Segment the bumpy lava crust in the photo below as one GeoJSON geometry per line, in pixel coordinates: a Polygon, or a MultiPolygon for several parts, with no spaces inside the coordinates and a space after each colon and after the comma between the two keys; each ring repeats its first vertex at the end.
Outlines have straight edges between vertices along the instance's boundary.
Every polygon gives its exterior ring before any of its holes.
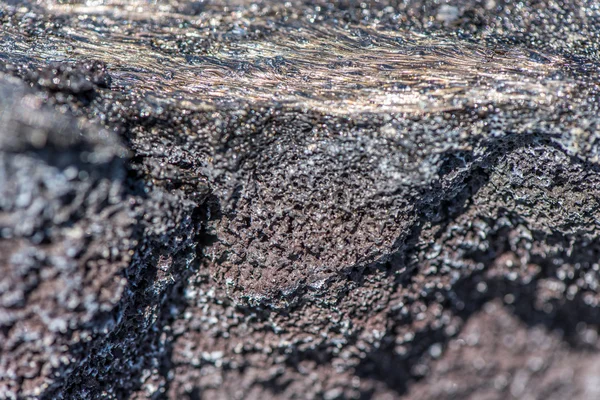
{"type": "Polygon", "coordinates": [[[415,1],[194,1],[1,1],[0,17],[0,398],[362,399],[415,398],[531,399],[600,398],[599,313],[600,199],[600,7],[593,1],[415,1]]]}

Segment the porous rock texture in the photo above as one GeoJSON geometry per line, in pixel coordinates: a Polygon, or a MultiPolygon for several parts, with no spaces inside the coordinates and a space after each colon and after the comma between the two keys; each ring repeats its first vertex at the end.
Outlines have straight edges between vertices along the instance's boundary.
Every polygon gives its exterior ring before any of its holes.
{"type": "Polygon", "coordinates": [[[600,7],[593,1],[301,1],[37,1],[0,0],[0,398],[233,399],[391,399],[395,398],[554,399],[600,397],[599,285],[600,227],[600,7]]]}

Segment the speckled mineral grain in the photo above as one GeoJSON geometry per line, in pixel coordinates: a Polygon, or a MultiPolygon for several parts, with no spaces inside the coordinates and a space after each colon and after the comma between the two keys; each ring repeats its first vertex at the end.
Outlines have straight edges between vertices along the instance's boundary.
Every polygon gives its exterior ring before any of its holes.
{"type": "Polygon", "coordinates": [[[0,0],[0,399],[452,399],[600,399],[600,5],[592,0],[338,1],[287,1],[0,0]]]}

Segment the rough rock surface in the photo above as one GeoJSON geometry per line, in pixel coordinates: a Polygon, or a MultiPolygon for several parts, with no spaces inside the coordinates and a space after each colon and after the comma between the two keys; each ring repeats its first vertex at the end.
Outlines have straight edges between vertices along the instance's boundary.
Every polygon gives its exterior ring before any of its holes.
{"type": "Polygon", "coordinates": [[[592,1],[333,1],[53,1],[37,2],[0,0],[0,398],[131,398],[248,399],[281,398],[360,398],[587,399],[600,397],[600,266],[600,7],[592,1]]]}

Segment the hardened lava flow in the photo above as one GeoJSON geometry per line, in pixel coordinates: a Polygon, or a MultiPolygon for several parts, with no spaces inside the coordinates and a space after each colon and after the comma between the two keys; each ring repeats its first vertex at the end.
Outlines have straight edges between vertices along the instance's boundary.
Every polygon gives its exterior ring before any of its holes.
{"type": "Polygon", "coordinates": [[[0,399],[40,399],[591,399],[600,397],[600,129],[600,7],[593,1],[524,0],[406,1],[214,1],[70,0],[26,1],[0,0],[0,399]]]}

